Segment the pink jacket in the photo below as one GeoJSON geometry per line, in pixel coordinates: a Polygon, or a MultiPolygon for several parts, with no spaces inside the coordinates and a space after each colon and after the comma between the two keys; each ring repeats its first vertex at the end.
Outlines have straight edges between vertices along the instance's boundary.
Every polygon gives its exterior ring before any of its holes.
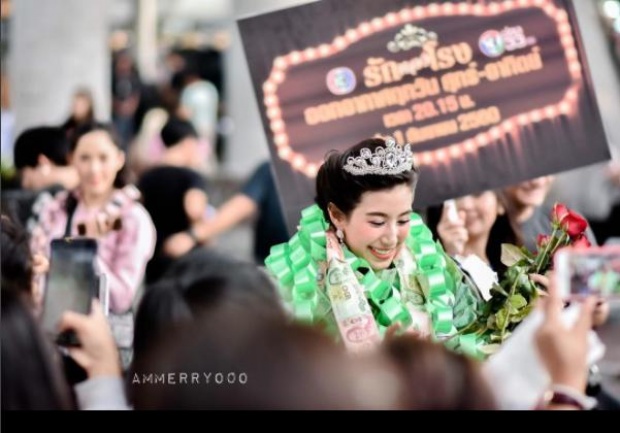
{"type": "MultiPolygon", "coordinates": [[[[108,232],[98,240],[98,259],[97,263],[99,272],[106,274],[110,296],[110,308],[112,312],[123,313],[131,307],[136,292],[143,280],[145,268],[154,251],[156,235],[155,228],[148,213],[135,199],[137,190],[133,187],[127,187],[121,190],[116,190],[111,200],[121,204],[113,206],[121,220],[122,226],[119,230],[108,232]]],[[[30,226],[32,233],[31,248],[33,253],[40,253],[49,258],[51,239],[64,237],[68,215],[66,209],[68,191],[61,191],[54,198],[49,194],[40,197],[34,205],[34,213],[39,216],[36,221],[31,221],[30,226]]],[[[96,217],[105,210],[90,212],[80,203],[78,194],[73,192],[78,199],[71,226],[71,236],[78,236],[78,224],[96,217]]],[[[110,210],[111,203],[104,208],[110,210]]]]}

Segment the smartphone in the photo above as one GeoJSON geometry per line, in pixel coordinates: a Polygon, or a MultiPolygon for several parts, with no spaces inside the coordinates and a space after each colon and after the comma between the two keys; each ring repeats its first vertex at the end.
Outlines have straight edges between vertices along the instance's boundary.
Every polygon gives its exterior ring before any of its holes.
{"type": "Polygon", "coordinates": [[[557,252],[554,259],[554,267],[556,271],[557,285],[559,292],[564,299],[572,299],[588,295],[594,295],[615,302],[620,301],[620,246],[605,246],[582,249],[565,248],[557,252]]]}
{"type": "Polygon", "coordinates": [[[42,320],[43,328],[59,345],[68,346],[79,346],[79,342],[74,332],[70,331],[58,333],[58,325],[64,311],[73,311],[83,314],[90,314],[92,299],[98,296],[100,289],[100,283],[95,264],[97,253],[97,243],[95,239],[87,238],[67,238],[51,240],[50,268],[47,275],[43,308],[42,320]]]}
{"type": "Polygon", "coordinates": [[[449,199],[444,202],[444,206],[446,210],[446,215],[448,219],[449,222],[453,223],[457,223],[460,219],[455,199],[449,199]]]}

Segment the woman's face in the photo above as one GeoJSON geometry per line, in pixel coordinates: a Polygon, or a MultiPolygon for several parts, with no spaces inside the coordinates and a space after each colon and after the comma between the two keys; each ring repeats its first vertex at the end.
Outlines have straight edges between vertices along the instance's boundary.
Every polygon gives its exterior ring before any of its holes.
{"type": "Polygon", "coordinates": [[[462,197],[456,200],[457,210],[465,212],[465,226],[470,237],[475,238],[489,233],[497,218],[499,207],[497,196],[493,191],[488,191],[475,195],[470,195],[462,197]]]}
{"type": "Polygon", "coordinates": [[[387,269],[394,259],[398,255],[409,232],[410,220],[414,193],[408,185],[402,184],[391,189],[364,193],[360,202],[347,218],[340,212],[331,215],[336,227],[343,231],[345,242],[351,251],[368,262],[374,270],[387,269]]]}
{"type": "Polygon", "coordinates": [[[510,201],[519,206],[540,206],[544,201],[553,181],[554,177],[552,176],[544,176],[538,178],[523,182],[505,189],[505,193],[510,201]]]}
{"type": "Polygon", "coordinates": [[[77,144],[72,156],[72,164],[76,169],[79,176],[81,189],[86,194],[94,196],[100,196],[108,193],[112,190],[114,181],[117,174],[123,166],[125,161],[124,153],[116,146],[107,132],[103,131],[93,131],[82,136],[77,144]]]}

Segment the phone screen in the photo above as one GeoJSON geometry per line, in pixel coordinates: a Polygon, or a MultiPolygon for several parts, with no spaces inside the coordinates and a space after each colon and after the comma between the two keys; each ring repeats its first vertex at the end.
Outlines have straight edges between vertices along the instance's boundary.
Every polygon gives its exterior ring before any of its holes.
{"type": "Polygon", "coordinates": [[[57,239],[52,241],[51,246],[50,267],[47,278],[43,314],[43,327],[52,336],[58,336],[58,323],[63,313],[68,310],[89,315],[92,298],[96,296],[99,289],[99,282],[95,267],[95,260],[97,252],[97,245],[96,240],[87,238],[78,239],[57,239]]]}
{"type": "Polygon", "coordinates": [[[620,247],[602,247],[600,248],[578,249],[562,249],[556,255],[556,263],[555,267],[558,280],[558,288],[564,298],[568,298],[589,295],[594,295],[611,300],[620,300],[620,247]]]}

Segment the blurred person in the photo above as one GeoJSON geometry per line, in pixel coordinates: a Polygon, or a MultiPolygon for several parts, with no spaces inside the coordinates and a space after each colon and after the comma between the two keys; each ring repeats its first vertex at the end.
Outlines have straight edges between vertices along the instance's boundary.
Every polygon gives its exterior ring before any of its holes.
{"type": "Polygon", "coordinates": [[[87,89],[78,89],[74,94],[72,102],[71,111],[70,115],[61,127],[70,139],[72,137],[78,127],[85,124],[91,123],[95,121],[94,108],[94,101],[91,92],[87,89]]]}
{"type": "MultiPolygon", "coordinates": [[[[67,381],[63,379],[62,366],[65,371],[66,379],[72,380],[77,373],[76,366],[69,357],[54,350],[52,343],[45,337],[32,313],[36,289],[36,280],[32,277],[46,272],[47,264],[30,255],[27,233],[3,215],[2,220],[2,355],[2,407],[13,409],[51,409],[68,408],[72,406],[67,381]]],[[[59,331],[70,329],[76,330],[82,347],[70,349],[71,354],[86,370],[86,381],[77,385],[74,390],[80,409],[105,408],[109,409],[126,407],[120,372],[119,356],[106,319],[98,302],[94,302],[91,316],[83,316],[68,311],[59,324],[59,331]]]]}
{"type": "Polygon", "coordinates": [[[485,191],[480,193],[464,196],[455,200],[457,213],[456,218],[450,215],[447,207],[443,205],[429,212],[429,225],[432,231],[436,224],[436,232],[446,252],[453,256],[466,257],[473,254],[479,258],[502,277],[507,267],[501,263],[501,243],[522,244],[519,234],[514,229],[495,191],[485,191]],[[437,213],[441,215],[438,222],[435,221],[437,213]]]}
{"type": "MultiPolygon", "coordinates": [[[[554,204],[549,204],[546,199],[554,180],[554,176],[543,176],[504,188],[499,195],[505,210],[520,234],[524,246],[531,251],[535,251],[538,234],[549,234],[553,232],[552,222],[550,217],[554,204]]],[[[589,226],[584,234],[592,245],[596,245],[596,240],[589,226]]]]}
{"type": "Polygon", "coordinates": [[[6,288],[4,272],[2,278],[2,290],[0,338],[2,362],[1,366],[2,410],[67,410],[72,408],[71,400],[68,386],[64,380],[59,360],[54,358],[52,345],[44,337],[23,297],[16,291],[6,288]]]}
{"type": "Polygon", "coordinates": [[[128,160],[132,175],[139,179],[146,171],[159,163],[165,151],[165,147],[160,136],[162,130],[169,118],[167,111],[159,107],[155,107],[147,111],[145,115],[139,131],[130,147],[128,160]]]}
{"type": "Polygon", "coordinates": [[[482,376],[478,362],[461,354],[454,353],[442,345],[421,339],[412,333],[393,336],[385,340],[382,348],[395,362],[402,370],[405,378],[404,382],[409,396],[411,408],[418,410],[492,410],[497,408],[490,386],[482,376]]]}
{"type": "Polygon", "coordinates": [[[270,162],[266,161],[260,165],[242,187],[240,192],[236,194],[219,207],[213,217],[195,224],[194,231],[200,242],[204,243],[233,228],[245,220],[254,217],[256,222],[253,224],[254,236],[253,255],[257,264],[263,264],[272,246],[284,242],[289,238],[271,168],[270,162]]]}
{"type": "Polygon", "coordinates": [[[42,126],[27,129],[17,138],[14,151],[15,165],[19,172],[22,188],[29,190],[51,189],[52,192],[60,188],[65,189],[74,188],[79,180],[75,168],[68,165],[68,160],[70,148],[70,142],[65,136],[61,128],[55,127],[42,126]]]}
{"type": "Polygon", "coordinates": [[[134,347],[135,351],[134,364],[139,364],[141,360],[166,334],[168,330],[179,324],[194,321],[204,315],[209,315],[228,305],[233,305],[253,314],[285,320],[285,314],[278,297],[276,289],[267,276],[252,264],[238,261],[205,249],[195,249],[171,265],[164,276],[156,283],[147,288],[137,310],[134,337],[134,347]]]}
{"type": "Polygon", "coordinates": [[[16,224],[7,216],[2,214],[0,224],[1,238],[0,245],[2,250],[1,261],[2,287],[7,290],[11,290],[19,294],[23,298],[30,308],[34,308],[33,300],[40,296],[39,279],[36,277],[43,274],[47,271],[48,263],[46,258],[41,255],[32,256],[30,252],[29,245],[30,239],[27,232],[20,226],[16,224]]]}
{"type": "Polygon", "coordinates": [[[199,133],[201,137],[205,139],[212,148],[215,144],[218,118],[219,94],[216,87],[211,82],[201,78],[200,74],[194,62],[190,62],[181,73],[182,88],[180,99],[180,109],[185,113],[199,133]]]}
{"type": "Polygon", "coordinates": [[[136,66],[129,52],[125,50],[121,50],[115,54],[113,60],[112,83],[112,108],[113,122],[115,127],[118,132],[122,150],[126,151],[135,133],[135,121],[134,117],[140,101],[142,84],[136,66]]]}
{"type": "Polygon", "coordinates": [[[549,217],[553,208],[545,203],[545,199],[554,180],[554,176],[543,176],[504,188],[500,194],[508,214],[521,231],[522,239],[525,247],[532,251],[536,251],[536,241],[538,234],[552,232],[551,221],[549,217]]]}
{"type": "Polygon", "coordinates": [[[110,296],[110,319],[119,347],[130,350],[131,345],[133,317],[131,311],[136,293],[143,280],[146,264],[153,254],[155,243],[155,229],[149,215],[138,201],[139,193],[135,187],[124,184],[121,173],[125,162],[125,156],[111,129],[103,124],[84,125],[78,130],[71,149],[71,163],[78,172],[80,181],[76,190],[59,192],[54,198],[42,203],[37,219],[33,223],[32,251],[49,257],[51,239],[80,235],[98,239],[97,264],[99,272],[105,275],[110,296]]]}
{"type": "Polygon", "coordinates": [[[190,122],[174,117],[168,120],[161,132],[161,137],[166,149],[159,165],[145,172],[138,183],[143,199],[143,204],[153,220],[157,234],[154,256],[148,264],[146,271],[146,280],[149,285],[157,280],[174,260],[200,244],[192,233],[193,224],[206,219],[208,208],[208,198],[206,192],[206,180],[193,168],[197,159],[197,134],[190,122]],[[174,236],[180,233],[187,233],[188,237],[174,236]]]}
{"type": "Polygon", "coordinates": [[[21,186],[20,190],[3,191],[2,198],[2,203],[6,213],[10,215],[22,225],[26,225],[27,221],[37,212],[36,202],[39,198],[53,194],[65,189],[75,188],[78,183],[78,176],[74,167],[68,166],[69,142],[62,130],[56,127],[41,126],[28,129],[22,132],[16,140],[14,150],[14,160],[21,186]]]}
{"type": "Polygon", "coordinates": [[[229,305],[175,330],[149,355],[131,379],[136,398],[135,405],[136,409],[165,410],[207,410],[214,409],[237,410],[379,410],[404,408],[404,393],[399,372],[379,353],[356,357],[351,357],[318,330],[300,324],[284,323],[280,319],[258,316],[242,307],[229,305]],[[155,384],[147,382],[149,375],[163,375],[167,382],[155,384]],[[199,374],[199,385],[190,381],[192,372],[199,374]]]}

